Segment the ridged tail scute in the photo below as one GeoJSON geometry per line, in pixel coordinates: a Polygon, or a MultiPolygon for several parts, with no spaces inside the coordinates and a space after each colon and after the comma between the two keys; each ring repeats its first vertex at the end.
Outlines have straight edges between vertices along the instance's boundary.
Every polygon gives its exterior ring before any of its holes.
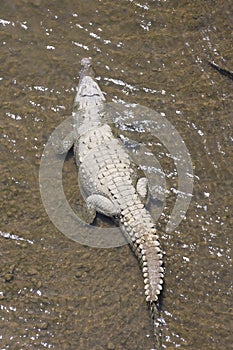
{"type": "Polygon", "coordinates": [[[154,302],[158,300],[158,296],[162,290],[163,278],[163,274],[164,270],[162,266],[162,254],[157,237],[157,236],[150,233],[141,237],[138,241],[139,245],[139,249],[142,256],[141,260],[142,264],[142,268],[144,280],[146,300],[150,302],[154,302]]]}
{"type": "Polygon", "coordinates": [[[149,302],[156,302],[162,289],[164,268],[162,266],[162,252],[160,248],[160,244],[158,240],[158,236],[150,215],[144,207],[139,209],[137,205],[137,210],[131,207],[128,212],[122,219],[123,228],[126,233],[132,248],[141,263],[144,280],[144,284],[146,299],[149,302]],[[133,215],[136,211],[138,215],[133,215]]]}

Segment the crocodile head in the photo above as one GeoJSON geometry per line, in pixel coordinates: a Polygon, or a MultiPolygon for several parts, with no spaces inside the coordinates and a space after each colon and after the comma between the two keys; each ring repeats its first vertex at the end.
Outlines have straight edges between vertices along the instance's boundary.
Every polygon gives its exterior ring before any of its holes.
{"type": "Polygon", "coordinates": [[[77,93],[75,99],[75,103],[79,104],[80,107],[85,107],[89,103],[97,105],[101,105],[105,100],[105,98],[99,86],[95,80],[94,79],[94,73],[92,69],[91,60],[87,58],[83,58],[81,62],[82,67],[83,67],[80,74],[80,78],[79,83],[77,89],[77,93]]]}

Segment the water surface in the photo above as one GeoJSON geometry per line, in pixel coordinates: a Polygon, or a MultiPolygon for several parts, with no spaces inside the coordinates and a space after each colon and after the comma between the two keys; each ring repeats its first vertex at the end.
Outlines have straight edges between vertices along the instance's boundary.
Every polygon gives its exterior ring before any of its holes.
{"type": "MultiPolygon", "coordinates": [[[[120,100],[144,105],[161,113],[173,124],[184,140],[191,155],[194,171],[194,187],[192,200],[185,219],[174,232],[167,234],[164,229],[166,220],[174,203],[174,194],[168,195],[164,213],[158,221],[158,228],[165,255],[166,274],[162,308],[164,349],[197,349],[204,350],[231,349],[233,343],[232,332],[232,139],[232,81],[211,68],[207,61],[213,61],[223,68],[232,70],[232,1],[125,1],[54,1],[50,4],[42,0],[6,1],[2,0],[0,21],[1,53],[0,89],[1,93],[0,141],[1,191],[0,214],[1,219],[0,234],[0,331],[1,349],[112,349],[153,349],[152,327],[144,295],[143,281],[138,263],[128,246],[112,249],[96,249],[80,245],[69,240],[56,229],[50,221],[41,203],[38,180],[38,172],[43,149],[51,132],[71,113],[81,58],[92,56],[101,89],[107,94],[108,101],[120,100]]],[[[124,135],[144,144],[158,157],[167,177],[168,189],[177,185],[177,179],[169,176],[175,169],[165,149],[150,134],[131,131],[124,135]]],[[[82,202],[77,187],[76,170],[72,157],[68,157],[64,171],[64,182],[67,198],[80,206],[82,202]]]]}

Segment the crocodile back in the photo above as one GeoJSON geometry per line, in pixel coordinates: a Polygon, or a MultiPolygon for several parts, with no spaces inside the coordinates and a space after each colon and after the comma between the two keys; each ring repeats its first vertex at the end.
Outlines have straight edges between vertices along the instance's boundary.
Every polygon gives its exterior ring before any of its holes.
{"type": "Polygon", "coordinates": [[[120,208],[120,214],[115,219],[120,222],[120,226],[136,255],[141,262],[145,285],[146,301],[156,301],[162,288],[162,279],[163,275],[162,260],[162,256],[154,223],[149,212],[146,209],[139,195],[136,190],[136,185],[138,178],[137,167],[132,161],[130,157],[118,139],[114,138],[109,126],[105,124],[81,136],[78,142],[75,146],[75,153],[80,163],[79,172],[79,177],[80,187],[84,198],[94,194],[100,194],[111,200],[115,206],[120,208]]]}

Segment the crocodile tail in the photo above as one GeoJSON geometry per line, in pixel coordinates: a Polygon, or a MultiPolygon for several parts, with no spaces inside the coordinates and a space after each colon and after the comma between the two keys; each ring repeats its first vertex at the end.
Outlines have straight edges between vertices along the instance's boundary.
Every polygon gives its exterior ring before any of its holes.
{"type": "Polygon", "coordinates": [[[154,336],[154,350],[160,350],[161,348],[162,333],[161,326],[162,326],[161,321],[159,306],[157,302],[150,302],[150,307],[151,317],[153,322],[154,336]]]}
{"type": "Polygon", "coordinates": [[[131,233],[131,239],[130,244],[136,255],[141,263],[144,280],[144,284],[146,299],[150,308],[151,316],[153,324],[154,336],[154,350],[160,350],[161,348],[162,331],[158,297],[161,292],[162,288],[164,274],[164,270],[162,266],[162,254],[159,243],[158,238],[155,227],[151,223],[149,231],[144,230],[140,231],[143,234],[137,233],[138,238],[132,237],[132,230],[131,233]]]}
{"type": "Polygon", "coordinates": [[[139,239],[139,249],[142,255],[142,268],[144,280],[146,300],[149,302],[154,302],[158,300],[158,297],[162,289],[163,279],[163,274],[164,270],[162,266],[162,253],[157,239],[157,235],[149,234],[144,236],[139,239]]]}
{"type": "Polygon", "coordinates": [[[156,302],[162,289],[163,279],[162,255],[158,238],[154,224],[150,215],[144,207],[143,208],[136,205],[131,207],[127,214],[121,220],[122,226],[132,248],[139,260],[142,266],[142,270],[144,279],[146,300],[149,302],[156,302]]]}

